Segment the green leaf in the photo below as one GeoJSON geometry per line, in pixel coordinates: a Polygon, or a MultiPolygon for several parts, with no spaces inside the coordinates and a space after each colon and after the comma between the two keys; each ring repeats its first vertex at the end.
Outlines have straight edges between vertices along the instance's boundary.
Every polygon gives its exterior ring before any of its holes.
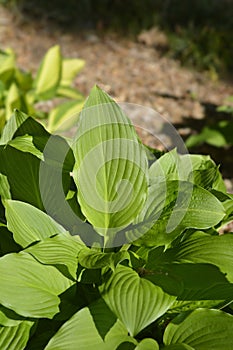
{"type": "Polygon", "coordinates": [[[186,146],[191,148],[192,147],[197,146],[203,143],[206,143],[216,147],[223,147],[227,145],[231,145],[232,144],[232,140],[233,124],[232,120],[223,120],[210,127],[207,126],[203,128],[200,134],[196,135],[192,135],[188,138],[186,142],[186,146]]]}
{"type": "Polygon", "coordinates": [[[1,174],[0,175],[0,195],[1,199],[11,199],[11,196],[9,183],[6,176],[5,176],[1,174]]]}
{"type": "Polygon", "coordinates": [[[30,153],[35,156],[42,160],[43,160],[43,155],[41,151],[36,148],[33,142],[33,137],[28,135],[24,135],[26,136],[21,136],[17,137],[12,140],[8,142],[8,145],[17,149],[21,151],[30,153]]]}
{"type": "Polygon", "coordinates": [[[127,336],[127,331],[124,327],[114,316],[102,301],[98,301],[97,303],[84,308],[79,311],[61,327],[45,348],[45,350],[77,350],[77,344],[79,350],[89,350],[95,348],[101,350],[115,350],[120,343],[131,339],[127,336]]]}
{"type": "Polygon", "coordinates": [[[183,343],[192,347],[196,350],[217,350],[221,349],[228,350],[232,350],[233,338],[233,316],[219,310],[197,309],[190,314],[185,318],[182,314],[170,322],[165,331],[164,336],[164,342],[166,345],[183,343]]]}
{"type": "Polygon", "coordinates": [[[80,122],[75,143],[73,148],[76,161],[74,171],[74,179],[78,188],[78,198],[82,211],[89,221],[101,235],[105,236],[107,241],[109,237],[113,238],[115,233],[130,223],[137,215],[141,209],[146,198],[147,188],[147,159],[145,151],[138,141],[136,133],[130,121],[123,113],[115,102],[105,93],[97,87],[94,87],[85,105],[80,117],[80,122]]]}
{"type": "Polygon", "coordinates": [[[72,276],[73,279],[76,279],[76,273],[78,262],[77,258],[80,250],[83,248],[83,244],[73,237],[67,234],[62,234],[54,237],[48,238],[43,241],[36,244],[26,249],[25,252],[29,253],[41,263],[48,265],[53,265],[57,267],[62,266],[67,268],[65,270],[60,269],[65,275],[72,276]]]}
{"type": "Polygon", "coordinates": [[[18,315],[14,312],[12,310],[8,309],[1,305],[0,306],[0,326],[11,327],[17,326],[25,320],[24,318],[18,315]]]}
{"type": "Polygon", "coordinates": [[[160,245],[167,245],[177,237],[183,231],[188,228],[206,229],[214,226],[219,223],[225,214],[224,208],[219,200],[216,197],[206,190],[191,183],[182,181],[168,181],[164,183],[155,184],[149,188],[149,194],[145,206],[135,221],[135,225],[127,234],[129,241],[135,240],[137,237],[141,237],[135,243],[149,246],[160,245]]]}
{"type": "Polygon", "coordinates": [[[51,111],[48,117],[48,129],[50,132],[61,131],[69,130],[78,121],[79,115],[80,112],[83,106],[83,100],[77,100],[79,101],[74,100],[76,101],[69,101],[62,104],[57,107],[51,111]]]}
{"type": "Polygon", "coordinates": [[[233,282],[233,273],[232,269],[233,259],[233,234],[227,234],[219,236],[211,236],[205,233],[201,232],[196,232],[186,239],[181,242],[177,248],[171,249],[170,253],[174,254],[172,259],[177,262],[194,263],[205,263],[212,264],[218,267],[222,273],[226,274],[226,278],[231,282],[233,282]]]}
{"type": "Polygon", "coordinates": [[[42,265],[38,262],[29,254],[21,252],[17,254],[14,253],[6,255],[0,259],[0,272],[1,278],[0,301],[1,304],[11,309],[22,316],[40,318],[38,317],[52,318],[59,310],[59,306],[60,300],[58,295],[62,293],[72,285],[72,282],[61,274],[55,267],[42,265]]]}
{"type": "Polygon", "coordinates": [[[12,83],[7,94],[6,101],[5,100],[6,110],[6,120],[9,120],[15,108],[20,109],[24,109],[26,112],[26,107],[22,96],[20,91],[16,85],[15,83],[12,83]]]}
{"type": "Polygon", "coordinates": [[[74,88],[69,86],[64,86],[62,85],[58,87],[56,95],[57,94],[59,96],[68,98],[81,101],[84,101],[84,97],[78,90],[74,88]]]}
{"type": "Polygon", "coordinates": [[[62,61],[60,49],[59,45],[55,45],[47,51],[45,55],[38,71],[34,82],[35,92],[39,99],[49,99],[54,97],[61,78],[62,65],[62,61]]]}
{"type": "Polygon", "coordinates": [[[19,324],[20,325],[9,327],[1,327],[0,325],[0,346],[1,350],[24,350],[29,338],[30,334],[31,327],[33,326],[33,322],[28,321],[24,321],[19,324]]]}
{"type": "Polygon", "coordinates": [[[81,59],[74,58],[70,58],[68,59],[63,59],[62,62],[62,70],[61,85],[66,86],[70,86],[77,74],[82,70],[85,65],[85,61],[81,59]]]}
{"type": "Polygon", "coordinates": [[[26,72],[18,68],[16,68],[15,71],[15,79],[19,88],[23,90],[25,92],[32,88],[33,78],[31,72],[26,72]]]}
{"type": "Polygon", "coordinates": [[[80,252],[79,257],[79,263],[84,267],[90,269],[95,269],[102,268],[107,266],[111,266],[113,269],[122,261],[126,259],[129,260],[130,258],[129,253],[126,251],[119,251],[115,253],[107,253],[97,252],[93,249],[89,249],[85,248],[80,252]]]}
{"type": "Polygon", "coordinates": [[[13,137],[17,129],[23,124],[26,119],[27,121],[28,116],[24,113],[16,109],[15,109],[13,114],[9,120],[8,119],[7,123],[4,128],[3,131],[0,141],[1,146],[3,144],[4,144],[8,143],[13,137]]]}
{"type": "Polygon", "coordinates": [[[194,348],[186,344],[182,344],[180,343],[178,344],[174,344],[166,346],[161,349],[165,350],[195,350],[194,348]]]}
{"type": "Polygon", "coordinates": [[[152,164],[149,170],[150,182],[151,185],[167,180],[171,180],[188,181],[207,189],[213,188],[218,189],[221,191],[225,191],[225,186],[218,168],[211,158],[209,156],[195,155],[186,154],[184,155],[179,155],[175,149],[162,156],[152,164]]]}
{"type": "Polygon", "coordinates": [[[164,253],[156,255],[156,249],[150,251],[145,269],[150,272],[146,278],[163,287],[164,279],[172,279],[182,282],[183,287],[183,291],[179,293],[177,299],[170,308],[170,313],[179,312],[196,309],[198,307],[222,307],[232,299],[233,289],[232,276],[233,238],[233,234],[228,234],[221,236],[212,236],[202,232],[196,232],[183,239],[174,247],[165,251],[164,253]]]}
{"type": "Polygon", "coordinates": [[[188,175],[192,170],[192,164],[190,159],[187,160],[185,168],[183,165],[180,160],[180,156],[178,154],[176,149],[171,150],[173,151],[168,152],[164,155],[163,155],[152,164],[149,170],[150,183],[151,185],[155,184],[159,182],[163,182],[166,180],[186,180],[188,179],[188,175]]]}
{"type": "Polygon", "coordinates": [[[0,50],[0,80],[7,84],[10,80],[11,81],[14,75],[15,67],[15,55],[13,51],[9,49],[8,49],[4,51],[0,50]]]}
{"type": "Polygon", "coordinates": [[[36,241],[42,240],[53,235],[60,233],[64,234],[66,232],[64,228],[56,222],[49,216],[45,213],[30,204],[19,201],[13,200],[6,200],[5,203],[7,223],[7,226],[10,231],[13,232],[14,240],[23,247],[25,247],[36,241]]]}
{"type": "Polygon", "coordinates": [[[164,292],[160,287],[156,286],[146,279],[140,278],[138,274],[128,267],[118,266],[110,278],[102,285],[100,289],[102,296],[109,307],[122,322],[125,325],[131,336],[137,335],[144,328],[164,314],[172,304],[176,298],[164,292]]]}
{"type": "Polygon", "coordinates": [[[10,146],[0,146],[0,156],[1,160],[0,167],[0,172],[7,177],[10,187],[12,198],[28,202],[33,205],[43,210],[43,205],[41,197],[39,182],[40,160],[36,157],[29,153],[22,152],[10,146]]]}
{"type": "Polygon", "coordinates": [[[153,339],[145,338],[147,339],[143,339],[136,347],[135,350],[159,350],[159,346],[157,342],[153,339]]]}

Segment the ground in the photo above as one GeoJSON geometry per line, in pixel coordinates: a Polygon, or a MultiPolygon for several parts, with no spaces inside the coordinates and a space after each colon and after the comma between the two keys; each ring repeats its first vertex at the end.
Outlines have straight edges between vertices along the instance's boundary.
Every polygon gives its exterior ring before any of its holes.
{"type": "MultiPolygon", "coordinates": [[[[86,60],[86,65],[82,72],[76,77],[75,86],[86,96],[93,85],[97,83],[119,102],[128,102],[153,108],[175,125],[182,135],[189,133],[194,124],[202,126],[207,118],[216,118],[215,107],[222,104],[228,95],[233,95],[233,84],[222,80],[214,81],[206,74],[184,68],[176,61],[161,54],[161,50],[156,47],[156,40],[140,40],[136,41],[125,38],[120,38],[113,34],[99,35],[92,33],[69,32],[54,26],[50,26],[47,21],[31,21],[0,6],[0,48],[10,47],[17,53],[18,63],[23,69],[35,71],[41,59],[48,48],[55,44],[60,44],[65,57],[78,57],[86,60]]],[[[148,118],[147,127],[153,134],[153,121],[148,118]]],[[[233,174],[228,172],[226,177],[232,178],[233,174]]],[[[223,155],[220,150],[220,160],[223,155]]]]}

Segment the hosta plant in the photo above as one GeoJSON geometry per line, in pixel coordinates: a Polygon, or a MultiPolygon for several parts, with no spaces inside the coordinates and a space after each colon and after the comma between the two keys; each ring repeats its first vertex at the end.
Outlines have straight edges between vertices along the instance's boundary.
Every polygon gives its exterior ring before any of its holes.
{"type": "Polygon", "coordinates": [[[63,58],[61,54],[60,47],[57,45],[47,51],[34,78],[31,72],[23,70],[17,67],[15,53],[11,50],[0,51],[0,133],[6,122],[11,116],[14,109],[17,108],[24,112],[39,118],[48,118],[48,128],[52,131],[63,128],[68,122],[72,124],[73,120],[67,120],[69,116],[79,112],[83,105],[84,99],[81,93],[72,86],[72,82],[75,77],[83,67],[85,62],[83,60],[75,58],[63,58]],[[43,111],[40,106],[47,100],[56,98],[61,100],[59,104],[51,109],[46,106],[47,111],[43,111]]]}
{"type": "Polygon", "coordinates": [[[233,233],[219,235],[219,229],[233,219],[233,196],[227,193],[218,167],[208,156],[194,155],[179,155],[175,149],[165,154],[150,150],[141,143],[130,121],[115,102],[98,87],[94,87],[81,113],[76,136],[73,141],[51,134],[34,119],[17,110],[7,123],[2,134],[0,149],[0,274],[1,278],[0,299],[0,348],[4,350],[76,350],[103,349],[110,350],[148,350],[152,349],[177,350],[231,350],[233,342],[233,320],[231,303],[233,298],[233,233]],[[152,160],[152,153],[158,157],[152,160]]]}

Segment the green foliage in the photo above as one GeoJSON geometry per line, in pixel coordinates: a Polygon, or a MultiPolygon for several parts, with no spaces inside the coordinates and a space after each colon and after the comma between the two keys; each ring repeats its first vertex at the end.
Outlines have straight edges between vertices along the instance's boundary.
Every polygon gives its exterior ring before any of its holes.
{"type": "MultiPolygon", "coordinates": [[[[94,348],[102,350],[146,350],[152,349],[183,350],[232,349],[233,317],[231,308],[223,309],[233,301],[233,233],[218,235],[219,228],[233,218],[233,197],[227,193],[218,168],[209,156],[193,155],[179,155],[175,149],[159,157],[149,168],[148,153],[136,136],[133,126],[115,102],[96,86],[92,91],[81,113],[77,135],[72,145],[63,138],[49,134],[42,125],[22,112],[16,111],[4,127],[0,148],[0,273],[1,277],[0,300],[0,345],[2,349],[88,350],[94,348]]],[[[43,83],[38,91],[43,94],[51,91],[51,86],[43,83]]]]}
{"type": "Polygon", "coordinates": [[[54,46],[48,50],[43,59],[34,79],[33,78],[31,72],[26,72],[17,67],[15,53],[11,50],[0,51],[0,134],[4,126],[5,122],[9,120],[15,108],[16,108],[36,118],[48,118],[48,128],[50,131],[61,130],[67,122],[67,114],[73,117],[71,120],[72,124],[77,119],[77,115],[80,111],[83,105],[84,98],[72,85],[73,80],[78,73],[84,66],[84,61],[80,59],[66,59],[62,57],[59,46],[54,46]],[[60,100],[73,99],[71,101],[61,103],[55,108],[47,112],[43,112],[37,107],[39,102],[52,99],[55,97],[62,99],[60,100]]]}
{"type": "Polygon", "coordinates": [[[227,118],[216,123],[214,123],[210,126],[206,126],[202,129],[200,133],[195,135],[191,135],[186,141],[186,146],[189,148],[202,145],[200,144],[206,143],[213,146],[218,147],[233,146],[233,109],[232,104],[230,105],[233,101],[233,96],[231,96],[226,99],[225,103],[217,108],[217,112],[224,112],[227,118]]]}

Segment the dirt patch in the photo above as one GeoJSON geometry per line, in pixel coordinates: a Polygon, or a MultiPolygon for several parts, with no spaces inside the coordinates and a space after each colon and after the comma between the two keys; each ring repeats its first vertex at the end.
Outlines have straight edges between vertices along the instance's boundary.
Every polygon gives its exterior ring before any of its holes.
{"type": "MultiPolygon", "coordinates": [[[[225,98],[233,93],[233,85],[223,81],[212,81],[204,74],[189,70],[180,66],[179,62],[162,56],[160,51],[156,48],[156,42],[151,45],[141,42],[135,42],[131,40],[117,37],[113,35],[105,35],[99,36],[95,33],[72,33],[50,26],[48,22],[39,21],[35,23],[19,16],[15,17],[10,11],[0,6],[0,48],[10,47],[17,53],[18,63],[24,69],[35,71],[41,59],[48,48],[55,44],[60,44],[64,56],[83,58],[86,62],[86,66],[75,80],[75,86],[82,92],[87,95],[93,85],[97,83],[102,87],[118,101],[134,103],[153,108],[175,125],[183,136],[189,133],[192,125],[198,123],[205,124],[206,112],[206,106],[214,106],[222,104],[225,98]]],[[[151,129],[149,124],[155,122],[148,119],[147,129],[151,129]]],[[[208,118],[212,117],[210,112],[208,118]]]]}

